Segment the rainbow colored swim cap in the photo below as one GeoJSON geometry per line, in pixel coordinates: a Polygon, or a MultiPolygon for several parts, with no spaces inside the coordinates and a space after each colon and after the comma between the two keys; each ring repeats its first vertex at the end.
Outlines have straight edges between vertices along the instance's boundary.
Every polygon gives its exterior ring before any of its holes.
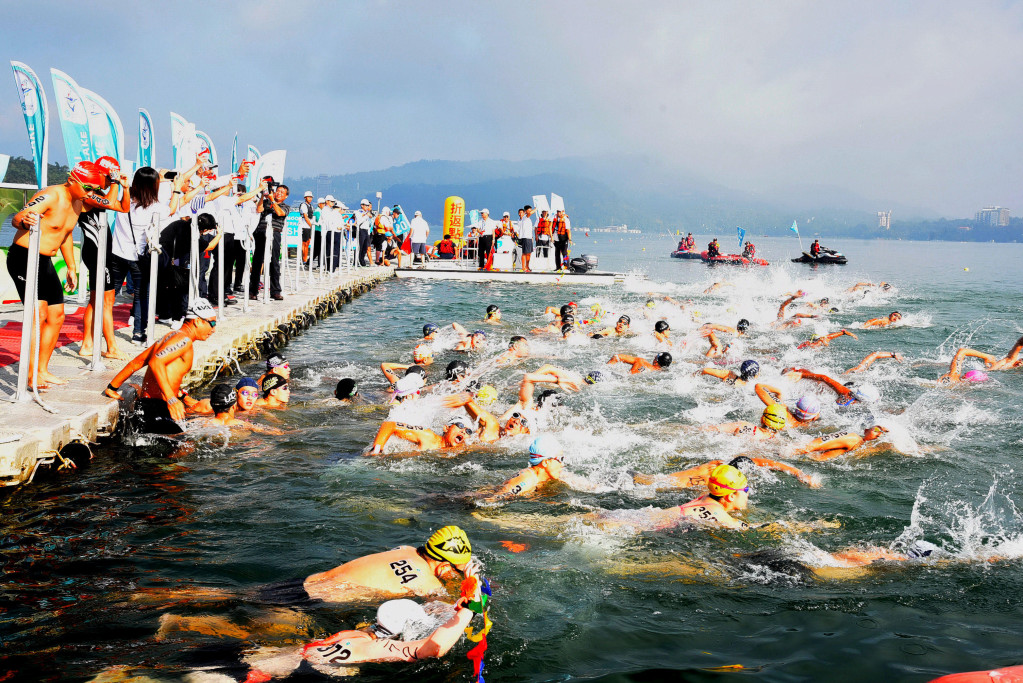
{"type": "Polygon", "coordinates": [[[465,533],[460,527],[453,525],[448,525],[436,531],[426,542],[424,548],[427,556],[439,561],[448,562],[456,566],[468,563],[472,558],[472,551],[470,542],[465,533]]]}
{"type": "Polygon", "coordinates": [[[715,468],[712,472],[708,480],[708,488],[711,494],[715,496],[726,496],[739,491],[748,491],[748,481],[746,475],[734,466],[723,464],[715,468]]]}

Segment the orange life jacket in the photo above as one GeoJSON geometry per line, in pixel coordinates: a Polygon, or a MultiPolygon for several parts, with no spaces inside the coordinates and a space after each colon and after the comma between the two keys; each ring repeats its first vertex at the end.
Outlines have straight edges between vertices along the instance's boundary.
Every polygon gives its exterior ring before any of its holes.
{"type": "Polygon", "coordinates": [[[566,235],[568,232],[568,228],[564,216],[560,219],[555,218],[554,224],[556,231],[559,236],[566,235]]]}
{"type": "Polygon", "coordinates": [[[550,219],[544,219],[539,219],[537,224],[536,231],[537,236],[545,235],[550,236],[552,233],[552,224],[550,219]]]}

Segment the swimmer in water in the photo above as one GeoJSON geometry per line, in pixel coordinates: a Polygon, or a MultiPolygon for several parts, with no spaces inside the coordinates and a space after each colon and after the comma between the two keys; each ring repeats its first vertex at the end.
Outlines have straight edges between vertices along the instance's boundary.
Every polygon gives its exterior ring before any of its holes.
{"type": "Polygon", "coordinates": [[[452,327],[460,337],[460,341],[456,343],[454,350],[465,352],[481,350],[485,347],[487,339],[486,331],[478,329],[469,334],[467,330],[458,323],[452,323],[452,327]]]}
{"type": "Polygon", "coordinates": [[[713,332],[718,332],[725,333],[737,336],[742,336],[749,330],[750,322],[744,318],[738,321],[736,326],[734,327],[716,323],[705,323],[698,329],[704,336],[708,336],[713,332]]]}
{"type": "Polygon", "coordinates": [[[578,392],[583,381],[582,377],[577,373],[546,363],[533,372],[525,374],[520,384],[517,408],[528,410],[534,408],[533,396],[537,384],[552,384],[565,391],[578,392]]]}
{"type": "Polygon", "coordinates": [[[611,357],[607,364],[623,363],[630,365],[630,374],[637,374],[645,370],[656,371],[666,370],[672,364],[672,357],[670,353],[666,352],[661,352],[656,355],[653,362],[649,362],[639,357],[625,354],[616,354],[611,357]]]}
{"type": "Polygon", "coordinates": [[[901,313],[895,310],[886,317],[875,318],[866,321],[861,325],[865,328],[873,328],[888,327],[898,322],[902,319],[901,313]]]}
{"type": "Polygon", "coordinates": [[[904,362],[904,357],[900,354],[893,352],[888,352],[876,351],[867,356],[857,365],[850,369],[846,370],[844,374],[851,374],[861,372],[865,370],[876,361],[882,359],[893,359],[900,363],[904,362]]]}
{"type": "MultiPolygon", "coordinates": [[[[478,399],[481,390],[476,396],[469,392],[452,395],[444,398],[444,406],[451,409],[464,408],[478,427],[478,436],[480,441],[486,443],[492,443],[503,437],[530,433],[530,420],[519,411],[512,411],[503,426],[496,417],[479,404],[478,399]]],[[[496,391],[488,385],[481,388],[490,390],[496,395],[496,391]]]]}
{"type": "Polygon", "coordinates": [[[502,316],[500,308],[496,305],[492,304],[487,306],[485,319],[482,322],[490,324],[501,324],[501,320],[502,316]]]}
{"type": "Polygon", "coordinates": [[[423,336],[419,343],[432,343],[436,341],[436,337],[440,330],[438,326],[434,323],[427,323],[422,327],[423,336]]]}
{"type": "Polygon", "coordinates": [[[423,343],[417,345],[413,350],[412,357],[414,365],[427,366],[433,364],[433,348],[431,344],[423,343]]]}
{"type": "Polygon", "coordinates": [[[516,335],[510,339],[508,349],[496,359],[496,363],[501,365],[519,360],[528,357],[530,353],[529,345],[527,340],[524,336],[516,335]]]}
{"type": "Polygon", "coordinates": [[[552,481],[562,481],[575,490],[594,491],[594,485],[584,478],[564,470],[564,453],[562,445],[554,435],[544,434],[535,438],[529,448],[529,457],[528,466],[502,485],[496,492],[486,497],[490,499],[528,495],[544,487],[552,481]]]}
{"type": "MultiPolygon", "coordinates": [[[[828,460],[848,453],[859,448],[868,442],[876,440],[889,431],[880,425],[874,425],[866,428],[861,436],[854,433],[849,433],[827,439],[820,437],[813,439],[810,443],[795,450],[794,454],[808,454],[812,459],[820,461],[828,460]]],[[[870,455],[880,449],[872,449],[872,452],[861,452],[857,455],[870,455]]]]}
{"type": "MultiPolygon", "coordinates": [[[[713,470],[726,462],[722,460],[713,460],[685,470],[662,475],[650,475],[633,472],[633,480],[636,485],[656,485],[659,491],[663,488],[691,488],[705,486],[713,470]]],[[[765,458],[750,458],[746,456],[739,456],[726,463],[746,473],[757,466],[789,474],[797,478],[801,482],[812,488],[820,488],[820,483],[818,478],[803,472],[789,464],[765,458]]]]}
{"type": "Polygon", "coordinates": [[[470,373],[470,369],[467,363],[461,360],[452,360],[445,369],[445,379],[450,382],[460,382],[466,379],[470,373]]]}
{"type": "Polygon", "coordinates": [[[711,294],[724,287],[734,287],[734,284],[728,281],[720,281],[714,283],[703,292],[705,294],[711,294]]]}
{"type": "Polygon", "coordinates": [[[785,320],[785,311],[787,307],[797,300],[805,296],[805,292],[800,290],[793,294],[780,305],[777,315],[776,322],[773,326],[779,328],[783,328],[802,324],[800,319],[809,318],[815,318],[815,315],[803,313],[793,313],[790,320],[785,320]]]}
{"type": "Polygon", "coordinates": [[[881,396],[879,391],[871,385],[851,381],[844,384],[833,378],[823,373],[815,373],[803,368],[792,368],[783,371],[783,374],[797,376],[801,378],[819,382],[829,387],[837,394],[836,403],[842,407],[846,407],[856,402],[867,403],[874,403],[880,400],[881,396]]]}
{"type": "Polygon", "coordinates": [[[415,372],[423,371],[422,375],[425,379],[425,369],[415,364],[406,364],[391,362],[384,362],[379,366],[389,383],[389,389],[393,391],[398,381],[403,377],[409,374],[409,371],[413,368],[420,367],[415,372]],[[398,372],[403,372],[399,377],[398,372]]]}
{"type": "Polygon", "coordinates": [[[475,432],[464,418],[456,417],[449,421],[442,434],[438,434],[427,428],[394,421],[386,421],[382,423],[377,433],[370,450],[365,454],[369,456],[381,454],[383,448],[391,437],[395,436],[412,444],[417,451],[447,450],[465,445],[475,432]]]}
{"type": "Polygon", "coordinates": [[[795,348],[800,349],[812,349],[814,350],[829,346],[831,340],[844,336],[849,336],[855,339],[859,339],[856,335],[844,329],[839,331],[825,335],[815,335],[809,340],[801,343],[795,348]]]}
{"type": "Polygon", "coordinates": [[[715,377],[728,384],[741,386],[756,378],[760,371],[760,367],[757,361],[751,359],[745,361],[740,365],[738,374],[732,370],[726,370],[719,368],[704,368],[700,373],[706,375],[715,377]]]}
{"type": "Polygon", "coordinates": [[[260,394],[258,385],[254,379],[246,377],[242,377],[234,387],[238,396],[236,413],[241,412],[249,413],[256,410],[258,399],[260,394]]]}
{"type": "Polygon", "coordinates": [[[631,318],[627,315],[622,314],[619,318],[614,328],[608,328],[594,333],[590,336],[594,339],[606,338],[611,335],[620,336],[625,336],[630,332],[631,318]]]}
{"type": "Polygon", "coordinates": [[[345,378],[338,381],[334,392],[334,396],[339,402],[349,404],[353,403],[360,397],[358,383],[353,378],[345,378]]]}
{"type": "Polygon", "coordinates": [[[986,368],[991,371],[1003,371],[1023,367],[1023,359],[1020,358],[1020,354],[1023,349],[1023,337],[1021,337],[1009,351],[1005,357],[999,360],[996,356],[965,347],[958,349],[951,362],[948,373],[939,378],[939,383],[956,383],[964,379],[962,371],[962,365],[966,358],[973,357],[980,359],[984,362],[986,368]]]}
{"type": "Polygon", "coordinates": [[[658,342],[667,344],[669,347],[673,345],[669,336],[670,327],[668,322],[664,320],[657,320],[654,325],[654,331],[653,335],[658,342]]]}
{"type": "Polygon", "coordinates": [[[270,373],[265,375],[261,385],[262,397],[257,399],[256,406],[271,409],[286,409],[290,400],[290,386],[288,380],[274,373],[270,373]]]}
{"type": "Polygon", "coordinates": [[[788,412],[784,405],[777,403],[767,406],[763,411],[759,426],[746,421],[738,421],[702,427],[700,431],[713,431],[760,440],[767,440],[775,438],[786,426],[788,421],[788,412]]]}
{"type": "Polygon", "coordinates": [[[204,399],[201,403],[205,402],[209,407],[213,417],[197,418],[206,426],[215,427],[219,426],[233,428],[237,428],[257,433],[269,435],[284,435],[283,431],[274,428],[264,427],[235,418],[238,408],[238,391],[225,383],[214,387],[208,399],[204,399]]]}
{"type": "Polygon", "coordinates": [[[567,322],[561,326],[560,332],[562,340],[565,341],[575,340],[583,338],[583,333],[575,326],[574,321],[571,321],[571,315],[567,319],[571,322],[567,322]]]}
{"type": "Polygon", "coordinates": [[[868,282],[863,282],[857,283],[845,291],[850,293],[861,292],[872,288],[877,287],[884,291],[888,291],[892,288],[890,284],[883,281],[875,285],[875,284],[868,282]]]}
{"type": "Polygon", "coordinates": [[[785,413],[785,427],[794,428],[801,428],[818,419],[820,415],[820,403],[818,399],[811,395],[802,396],[791,410],[783,403],[783,392],[779,389],[765,383],[757,383],[754,388],[757,395],[766,407],[779,406],[785,413]]]}
{"type": "Polygon", "coordinates": [[[257,381],[258,385],[261,386],[266,377],[270,374],[276,374],[286,380],[290,380],[290,365],[287,359],[282,355],[278,353],[269,355],[266,361],[266,372],[259,377],[257,381]]]}
{"type": "Polygon", "coordinates": [[[415,400],[420,396],[425,387],[425,375],[420,366],[413,365],[407,370],[405,375],[394,384],[394,392],[391,398],[391,404],[400,403],[410,400],[415,400]]]}
{"type": "Polygon", "coordinates": [[[733,513],[747,509],[749,488],[747,477],[738,468],[725,464],[714,467],[707,480],[707,494],[678,506],[667,509],[654,509],[650,512],[649,529],[664,529],[673,527],[684,521],[690,521],[732,529],[745,530],[750,528],[747,523],[733,517],[733,513]]]}
{"type": "Polygon", "coordinates": [[[562,306],[558,309],[556,309],[552,306],[547,306],[544,312],[545,315],[549,314],[557,316],[564,316],[566,312],[575,314],[579,306],[574,302],[570,302],[562,306]]]}

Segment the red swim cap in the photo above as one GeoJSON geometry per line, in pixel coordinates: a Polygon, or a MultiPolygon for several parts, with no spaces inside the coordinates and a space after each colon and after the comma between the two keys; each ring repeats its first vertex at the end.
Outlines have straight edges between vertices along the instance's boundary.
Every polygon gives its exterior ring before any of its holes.
{"type": "Polygon", "coordinates": [[[96,160],[95,164],[101,168],[107,175],[120,172],[119,162],[114,158],[110,156],[103,156],[96,160]]]}
{"type": "Polygon", "coordinates": [[[86,184],[101,186],[108,176],[102,167],[91,161],[80,161],[70,172],[70,177],[78,182],[86,184]]]}

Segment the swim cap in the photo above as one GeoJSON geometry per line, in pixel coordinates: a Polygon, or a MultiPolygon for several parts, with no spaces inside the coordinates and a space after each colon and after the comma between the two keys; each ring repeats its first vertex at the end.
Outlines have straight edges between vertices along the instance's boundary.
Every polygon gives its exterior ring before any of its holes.
{"type": "Polygon", "coordinates": [[[746,319],[740,319],[737,324],[736,328],[739,333],[744,333],[750,326],[750,322],[746,319]]]}
{"type": "Polygon", "coordinates": [[[448,421],[446,427],[457,426],[469,435],[474,433],[473,427],[465,417],[460,416],[456,416],[448,421]]]}
{"type": "Polygon", "coordinates": [[[819,416],[820,408],[820,402],[815,396],[803,396],[797,402],[795,407],[792,412],[799,419],[804,421],[813,419],[819,416]]]}
{"type": "Polygon", "coordinates": [[[493,404],[497,398],[497,392],[496,388],[489,384],[481,387],[475,392],[475,401],[480,405],[485,407],[493,404]]]}
{"type": "Polygon", "coordinates": [[[619,323],[623,322],[631,325],[631,319],[628,315],[622,314],[618,320],[619,323]]]}
{"type": "Polygon", "coordinates": [[[280,367],[288,363],[287,359],[281,354],[274,353],[269,356],[266,361],[266,368],[268,372],[275,368],[280,367]]]}
{"type": "Polygon", "coordinates": [[[652,299],[648,299],[645,305],[649,308],[653,308],[656,306],[656,302],[652,299]]]}
{"type": "Polygon", "coordinates": [[[473,331],[472,336],[482,336],[485,340],[487,336],[485,331],[481,329],[476,329],[478,330],[473,331]]]}
{"type": "Polygon", "coordinates": [[[922,540],[918,540],[913,542],[906,552],[907,556],[914,559],[919,559],[931,556],[933,553],[940,552],[941,549],[935,544],[922,540]]]}
{"type": "Polygon", "coordinates": [[[669,325],[665,320],[660,320],[655,323],[654,328],[655,331],[662,334],[670,329],[669,325]]]}
{"type": "Polygon", "coordinates": [[[786,409],[781,403],[775,403],[765,408],[762,414],[761,421],[764,426],[776,430],[780,430],[786,426],[786,409]]]}
{"type": "Polygon", "coordinates": [[[562,445],[554,435],[550,434],[543,434],[534,439],[529,448],[529,465],[534,466],[539,464],[544,460],[550,458],[561,459],[564,453],[562,445]]]}
{"type": "Polygon", "coordinates": [[[604,381],[604,375],[599,371],[595,370],[589,372],[585,377],[585,382],[588,384],[595,384],[604,381]]]}
{"type": "Polygon", "coordinates": [[[748,476],[748,474],[755,470],[756,464],[752,459],[746,456],[737,456],[727,463],[729,465],[739,470],[748,476]]]}
{"type": "Polygon", "coordinates": [[[758,362],[754,360],[745,360],[740,366],[740,376],[742,380],[747,381],[756,377],[759,373],[760,367],[758,362]]]}
{"type": "Polygon", "coordinates": [[[463,565],[472,560],[472,551],[470,542],[463,530],[456,525],[449,525],[437,530],[426,542],[424,547],[426,556],[439,561],[449,562],[453,565],[463,565]]]}
{"type": "Polygon", "coordinates": [[[563,400],[561,392],[551,389],[543,390],[538,396],[537,401],[538,406],[542,407],[549,403],[553,407],[560,406],[563,400]]]}
{"type": "Polygon", "coordinates": [[[418,363],[432,359],[433,351],[429,344],[419,344],[414,348],[412,356],[414,363],[418,363]]]}
{"type": "Polygon", "coordinates": [[[410,623],[421,622],[426,622],[428,618],[423,607],[411,599],[396,599],[384,602],[378,608],[373,630],[377,637],[385,639],[395,637],[401,634],[410,623]]]}
{"type": "Polygon", "coordinates": [[[562,317],[563,317],[568,314],[571,313],[572,309],[571,305],[566,304],[561,307],[559,312],[562,317]]]}
{"type": "Polygon", "coordinates": [[[425,384],[423,378],[417,373],[409,373],[398,380],[395,384],[395,396],[399,398],[404,398],[419,393],[425,384]]]}
{"type": "Polygon", "coordinates": [[[225,413],[234,405],[237,399],[237,394],[235,389],[226,384],[222,384],[214,387],[210,395],[210,404],[215,414],[225,413]]]}
{"type": "Polygon", "coordinates": [[[185,316],[184,320],[193,320],[199,318],[208,320],[217,318],[217,313],[208,300],[203,297],[194,299],[185,316]]]}
{"type": "Polygon", "coordinates": [[[246,387],[260,388],[258,384],[254,379],[248,377],[244,377],[239,380],[235,386],[235,390],[239,390],[246,387]]]}
{"type": "Polygon", "coordinates": [[[288,380],[281,376],[274,373],[268,373],[263,379],[261,389],[262,393],[266,395],[271,391],[288,385],[288,380]]]}
{"type": "Polygon", "coordinates": [[[419,375],[421,377],[425,380],[427,372],[423,366],[417,364],[413,364],[406,369],[404,376],[415,374],[419,375]]]}
{"type": "Polygon", "coordinates": [[[656,355],[654,361],[658,367],[662,368],[666,368],[670,366],[673,360],[671,354],[667,352],[661,352],[656,355]]]}
{"type": "Polygon", "coordinates": [[[501,311],[500,310],[499,306],[492,304],[487,306],[486,311],[488,317],[490,317],[493,313],[501,311]]]}
{"type": "Polygon", "coordinates": [[[424,337],[439,331],[439,327],[433,323],[428,323],[423,326],[423,335],[424,337]]]}
{"type": "Polygon", "coordinates": [[[80,161],[74,167],[69,174],[70,177],[78,182],[93,185],[102,185],[107,176],[103,169],[93,162],[89,161],[80,161]]]}
{"type": "Polygon", "coordinates": [[[576,321],[574,315],[569,314],[562,317],[563,324],[574,325],[576,321]]]}
{"type": "Polygon", "coordinates": [[[979,370],[972,370],[963,374],[961,379],[967,381],[977,383],[986,381],[990,378],[986,372],[979,370]]]}
{"type": "Polygon", "coordinates": [[[354,379],[349,378],[345,378],[338,381],[334,394],[337,399],[341,400],[352,399],[358,394],[358,386],[354,379]]]}
{"type": "Polygon", "coordinates": [[[105,174],[109,176],[120,172],[120,166],[118,161],[114,157],[108,156],[103,156],[96,160],[95,164],[102,169],[105,174]]]}
{"type": "Polygon", "coordinates": [[[567,323],[562,325],[561,329],[561,333],[564,337],[567,333],[573,330],[573,326],[571,323],[567,323]]]}
{"type": "Polygon", "coordinates": [[[748,481],[746,475],[741,471],[732,465],[724,464],[715,468],[712,472],[708,480],[708,489],[711,495],[723,497],[745,489],[748,481]]]}
{"type": "Polygon", "coordinates": [[[468,374],[469,370],[469,366],[462,360],[455,360],[450,362],[446,368],[446,378],[450,381],[454,381],[468,374]]]}
{"type": "Polygon", "coordinates": [[[855,400],[866,403],[872,403],[880,400],[881,396],[880,393],[874,386],[867,384],[852,388],[852,394],[855,400]]]}

